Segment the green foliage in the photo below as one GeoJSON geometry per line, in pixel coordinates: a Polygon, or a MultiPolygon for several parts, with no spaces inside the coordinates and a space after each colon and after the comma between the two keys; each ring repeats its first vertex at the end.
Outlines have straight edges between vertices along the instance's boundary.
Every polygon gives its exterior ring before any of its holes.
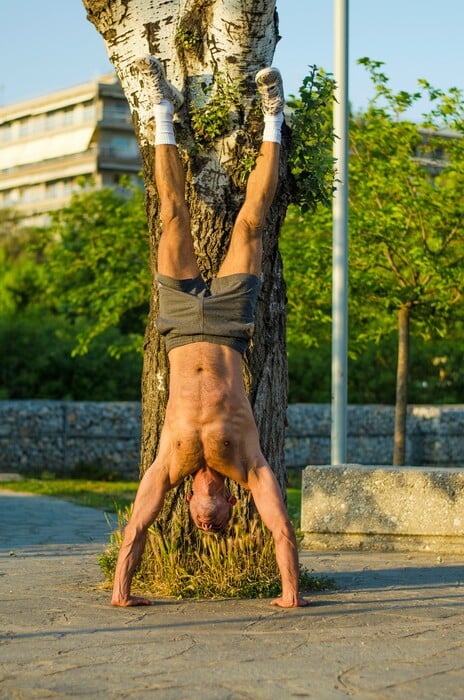
{"type": "Polygon", "coordinates": [[[459,139],[453,139],[439,131],[423,132],[415,124],[399,118],[421,96],[420,92],[409,94],[402,92],[395,94],[388,88],[388,80],[378,69],[381,64],[362,59],[373,79],[375,94],[366,112],[351,119],[350,197],[351,273],[353,295],[363,299],[363,311],[367,319],[382,315],[384,323],[383,332],[389,332],[397,325],[394,314],[388,324],[386,315],[407,306],[417,327],[425,336],[445,331],[448,320],[454,317],[464,289],[464,227],[461,192],[464,184],[464,152],[459,139]],[[435,155],[439,152],[445,158],[437,172],[435,155]]]}
{"type": "Polygon", "coordinates": [[[318,203],[329,206],[332,198],[334,170],[333,151],[332,103],[334,88],[334,82],[331,76],[312,66],[299,91],[299,98],[290,101],[289,106],[293,109],[291,122],[292,128],[292,140],[289,161],[295,181],[293,200],[304,211],[314,211],[318,203]]]}
{"type": "Polygon", "coordinates": [[[65,319],[56,316],[46,309],[30,308],[22,312],[0,316],[0,353],[2,360],[0,367],[0,399],[123,400],[139,400],[142,358],[139,352],[127,352],[119,359],[109,355],[106,348],[124,344],[124,338],[118,329],[109,328],[96,338],[84,356],[71,357],[83,324],[80,320],[71,326],[65,319]]]}
{"type": "Polygon", "coordinates": [[[0,219],[0,316],[21,312],[25,309],[41,304],[42,292],[44,285],[44,279],[40,256],[31,251],[30,247],[37,234],[35,229],[23,227],[17,217],[4,210],[0,210],[0,216],[9,217],[7,226],[4,218],[0,219]]]}
{"type": "Polygon", "coordinates": [[[193,25],[190,26],[180,25],[176,31],[175,40],[176,45],[182,50],[195,53],[198,52],[202,45],[203,41],[203,37],[199,30],[201,27],[193,25]]]}
{"type": "MultiPolygon", "coordinates": [[[[272,537],[256,518],[245,533],[238,524],[232,525],[225,534],[204,533],[196,530],[186,533],[181,523],[171,529],[168,536],[155,524],[149,530],[143,558],[134,578],[134,587],[143,592],[155,596],[173,596],[177,598],[244,597],[270,597],[278,594],[281,586],[272,537]]],[[[111,585],[125,524],[130,515],[130,509],[119,513],[119,527],[112,535],[109,547],[99,559],[102,570],[111,585]]],[[[331,581],[310,576],[308,571],[302,569],[300,575],[301,587],[306,590],[330,587],[331,581]]]]}
{"type": "MultiPolygon", "coordinates": [[[[104,213],[105,194],[85,193],[82,198],[81,218],[78,212],[79,197],[70,206],[71,217],[60,219],[63,232],[64,250],[60,250],[61,240],[56,227],[49,230],[26,229],[20,226],[17,218],[4,211],[0,227],[0,399],[136,400],[140,398],[140,378],[142,361],[140,350],[144,321],[141,310],[131,308],[127,294],[121,302],[127,304],[113,326],[100,323],[99,335],[93,332],[94,340],[85,356],[72,357],[73,349],[90,335],[89,326],[98,323],[89,315],[79,316],[79,309],[83,304],[92,305],[92,294],[102,298],[111,291],[87,285],[79,287],[79,277],[89,279],[97,265],[102,272],[102,285],[111,283],[111,290],[125,284],[123,275],[118,279],[118,269],[124,266],[126,254],[116,251],[123,260],[119,265],[111,258],[115,248],[113,239],[107,240],[105,253],[101,248],[104,244],[103,238],[99,239],[98,259],[89,252],[96,226],[83,234],[83,222],[99,204],[101,210],[100,221],[120,223],[120,217],[114,214],[115,205],[104,213]],[[127,349],[120,361],[109,355],[108,348],[127,349]],[[74,235],[76,245],[82,244],[83,248],[69,254],[74,235]],[[64,286],[67,293],[59,296],[64,286]],[[108,271],[113,271],[113,281],[108,271]],[[130,350],[136,344],[137,350],[130,350]]],[[[138,209],[133,228],[142,240],[141,227],[144,212],[141,197],[138,193],[130,205],[126,199],[112,195],[110,201],[138,209]]],[[[138,277],[128,270],[125,276],[138,277]]]]}
{"type": "Polygon", "coordinates": [[[425,124],[434,128],[440,128],[446,126],[461,134],[464,132],[464,97],[463,92],[460,88],[452,87],[446,92],[440,89],[433,87],[426,79],[419,79],[419,84],[433,105],[433,107],[425,119],[425,124]]]}
{"type": "MultiPolygon", "coordinates": [[[[356,403],[376,402],[393,403],[395,398],[397,313],[405,304],[411,311],[413,341],[410,374],[410,401],[462,401],[462,373],[456,355],[462,354],[462,291],[464,287],[464,220],[462,198],[464,170],[464,147],[462,139],[438,128],[443,122],[456,128],[463,115],[462,95],[454,88],[445,94],[422,81],[422,86],[437,103],[425,120],[426,131],[404,119],[406,111],[423,93],[391,92],[387,77],[379,70],[382,64],[362,59],[374,83],[374,96],[366,112],[350,117],[350,203],[349,388],[349,401],[356,403]]],[[[290,401],[330,401],[330,335],[332,222],[329,210],[320,207],[314,212],[302,212],[290,207],[281,235],[281,250],[287,283],[290,401]]]]}
{"type": "Polygon", "coordinates": [[[189,8],[185,8],[179,20],[175,36],[175,43],[178,54],[185,61],[188,54],[202,61],[204,53],[205,39],[207,34],[208,0],[195,0],[189,8]]]}
{"type": "Polygon", "coordinates": [[[422,93],[418,91],[414,93],[409,93],[402,91],[395,94],[388,86],[389,78],[380,70],[384,63],[380,61],[373,61],[366,56],[358,60],[358,64],[364,66],[369,74],[374,90],[374,95],[370,102],[370,110],[374,110],[378,108],[382,109],[382,105],[386,106],[395,122],[399,117],[418,100],[422,97],[422,93]]]}
{"type": "Polygon", "coordinates": [[[298,488],[291,488],[290,483],[294,479],[289,479],[289,485],[286,490],[287,502],[287,509],[289,517],[297,530],[300,528],[301,520],[300,513],[301,515],[301,474],[298,474],[298,488]]]}
{"type": "Polygon", "coordinates": [[[241,152],[240,157],[237,168],[238,177],[238,181],[241,186],[246,185],[250,174],[255,166],[258,153],[257,149],[250,147],[244,147],[241,152]]]}
{"type": "Polygon", "coordinates": [[[289,403],[329,403],[331,396],[331,355],[330,340],[328,343],[315,334],[311,341],[319,344],[310,348],[302,344],[289,344],[287,348],[288,356],[289,392],[288,399],[289,403]]]}
{"type": "MultiPolygon", "coordinates": [[[[447,337],[436,337],[425,340],[421,335],[413,334],[411,340],[411,352],[409,370],[409,404],[434,404],[461,403],[464,395],[464,375],[462,364],[464,353],[464,331],[462,322],[449,323],[447,337]]],[[[397,343],[396,332],[379,338],[379,342],[369,341],[351,351],[348,363],[348,400],[350,404],[366,404],[375,403],[389,405],[395,404],[396,360],[397,343]]],[[[316,336],[311,347],[301,344],[288,346],[289,385],[289,403],[329,403],[331,398],[331,341],[316,336]]],[[[352,328],[352,338],[356,334],[352,328]]]]}
{"type": "MultiPolygon", "coordinates": [[[[462,324],[456,323],[448,326],[449,333],[447,338],[432,337],[426,340],[419,334],[412,335],[409,369],[409,403],[418,404],[434,404],[461,403],[464,395],[464,374],[462,370],[462,359],[464,352],[464,335],[462,324]]],[[[383,337],[379,343],[370,342],[355,358],[349,360],[349,399],[351,403],[367,404],[372,403],[395,404],[396,357],[397,341],[396,332],[383,337]]]]}
{"type": "Polygon", "coordinates": [[[241,106],[241,85],[236,80],[232,81],[227,75],[217,73],[214,82],[203,87],[203,98],[191,106],[191,121],[196,141],[200,144],[206,145],[211,144],[214,140],[227,133],[230,129],[230,116],[233,109],[241,106]]]}
{"type": "Polygon", "coordinates": [[[91,341],[99,335],[111,328],[119,327],[123,334],[117,341],[109,346],[109,352],[118,358],[125,351],[141,351],[151,280],[150,276],[146,218],[144,212],[142,191],[132,186],[125,194],[109,188],[74,195],[69,205],[54,216],[51,227],[42,231],[39,250],[45,261],[43,299],[55,312],[72,323],[80,319],[75,353],[83,354],[88,351],[91,341]]]}
{"type": "Polygon", "coordinates": [[[287,285],[287,304],[288,322],[287,337],[289,345],[303,345],[311,347],[330,337],[331,327],[331,279],[332,259],[330,210],[321,207],[314,214],[310,213],[302,214],[294,205],[288,209],[286,218],[280,234],[279,247],[283,260],[285,277],[287,285]]]}
{"type": "Polygon", "coordinates": [[[0,367],[0,397],[13,399],[40,398],[79,400],[136,400],[140,398],[141,351],[150,283],[143,195],[138,189],[130,188],[122,194],[109,189],[96,192],[84,191],[74,197],[68,207],[55,215],[52,226],[46,229],[24,228],[15,213],[3,209],[0,219],[0,347],[2,359],[0,367]]]}

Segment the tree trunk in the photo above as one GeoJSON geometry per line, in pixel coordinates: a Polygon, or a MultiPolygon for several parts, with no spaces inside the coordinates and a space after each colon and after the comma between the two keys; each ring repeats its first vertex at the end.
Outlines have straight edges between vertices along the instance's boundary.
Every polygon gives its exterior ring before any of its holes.
{"type": "Polygon", "coordinates": [[[405,462],[408,391],[409,344],[409,330],[410,310],[408,306],[404,306],[400,308],[398,318],[398,351],[395,416],[393,466],[404,466],[405,462]]]}
{"type": "MultiPolygon", "coordinates": [[[[277,17],[274,0],[83,0],[89,19],[101,34],[130,106],[143,161],[152,269],[156,270],[157,248],[160,233],[157,196],[154,185],[153,119],[150,97],[145,91],[142,77],[130,67],[138,56],[151,52],[163,62],[168,79],[184,93],[185,101],[176,135],[187,175],[187,194],[192,222],[192,232],[201,270],[207,280],[215,274],[225,253],[234,221],[244,196],[245,169],[261,141],[262,121],[256,97],[254,76],[261,67],[271,64],[277,39],[277,17]],[[213,139],[195,130],[195,110],[202,107],[199,120],[209,115],[217,132],[213,139]],[[217,116],[218,106],[229,103],[226,122],[217,116]]],[[[281,164],[281,182],[264,231],[263,287],[258,303],[255,337],[245,359],[245,374],[264,452],[283,490],[285,485],[283,454],[287,391],[287,372],[285,338],[285,289],[277,240],[289,200],[285,143],[281,164]]],[[[141,473],[149,467],[156,453],[167,400],[168,362],[155,323],[158,307],[157,287],[152,283],[150,312],[145,336],[142,387],[142,438],[141,473]]],[[[177,509],[182,519],[187,518],[182,487],[168,501],[162,516],[165,523],[177,509]]],[[[243,503],[247,504],[244,494],[239,494],[243,503]]]]}

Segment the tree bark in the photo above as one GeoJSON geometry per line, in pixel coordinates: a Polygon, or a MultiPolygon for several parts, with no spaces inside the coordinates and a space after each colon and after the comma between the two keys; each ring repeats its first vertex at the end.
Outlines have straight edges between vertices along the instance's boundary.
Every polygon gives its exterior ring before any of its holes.
{"type": "Polygon", "coordinates": [[[393,466],[405,466],[407,423],[408,385],[409,349],[409,333],[410,311],[409,306],[404,306],[399,310],[398,319],[398,356],[396,390],[395,422],[394,435],[394,447],[393,466]]]}
{"type": "MultiPolygon", "coordinates": [[[[261,139],[262,121],[256,98],[254,76],[261,67],[271,64],[278,37],[275,0],[83,0],[89,19],[101,34],[130,106],[143,161],[152,270],[156,271],[157,247],[160,233],[157,195],[154,185],[154,159],[152,106],[141,77],[132,67],[135,58],[148,52],[162,60],[168,79],[184,93],[185,101],[176,135],[187,176],[186,188],[192,222],[192,232],[202,274],[207,280],[215,274],[226,251],[233,224],[244,197],[243,164],[258,147],[261,139]],[[208,143],[197,143],[191,117],[199,105],[206,110],[223,81],[232,86],[239,86],[240,96],[230,107],[226,128],[208,143]]],[[[262,448],[285,494],[284,433],[287,399],[287,369],[285,339],[285,288],[278,246],[278,235],[289,199],[285,142],[282,151],[280,185],[264,230],[263,286],[257,309],[255,338],[245,358],[245,376],[261,439],[262,448]]],[[[144,343],[144,365],[142,381],[142,435],[141,474],[151,464],[156,453],[167,400],[168,362],[155,324],[158,308],[157,286],[152,283],[150,311],[144,343]]],[[[179,510],[181,520],[187,517],[180,488],[169,501],[163,513],[163,520],[169,520],[174,510],[179,510]]]]}

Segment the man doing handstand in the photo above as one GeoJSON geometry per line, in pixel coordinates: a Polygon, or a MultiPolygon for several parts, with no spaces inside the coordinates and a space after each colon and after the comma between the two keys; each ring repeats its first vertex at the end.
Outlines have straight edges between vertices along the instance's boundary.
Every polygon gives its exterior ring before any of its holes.
{"type": "Polygon", "coordinates": [[[289,520],[278,483],[260,448],[258,432],[243,382],[242,357],[254,330],[254,311],[260,286],[262,251],[261,231],[277,187],[281,132],[284,102],[280,73],[274,68],[264,68],[255,76],[264,114],[264,135],[256,164],[248,180],[245,199],[234,226],[229,248],[216,277],[208,288],[202,278],[195,256],[185,195],[185,179],[173,132],[173,112],[182,105],[182,96],[166,81],[160,61],[148,55],[136,64],[152,94],[155,120],[155,179],[160,201],[162,228],[158,252],[158,279],[160,306],[158,329],[165,339],[170,365],[169,397],[157,457],[141,480],[130,519],[126,527],[116,566],[112,602],[116,606],[150,605],[151,600],[130,594],[131,581],[144,549],[148,529],[160,512],[167,492],[192,474],[192,491],[188,497],[191,517],[199,529],[212,532],[222,530],[228,522],[236,499],[227,492],[225,478],[229,478],[250,491],[262,520],[273,536],[277,561],[282,581],[282,594],[271,604],[289,608],[307,604],[298,594],[298,556],[294,530],[289,520]]]}

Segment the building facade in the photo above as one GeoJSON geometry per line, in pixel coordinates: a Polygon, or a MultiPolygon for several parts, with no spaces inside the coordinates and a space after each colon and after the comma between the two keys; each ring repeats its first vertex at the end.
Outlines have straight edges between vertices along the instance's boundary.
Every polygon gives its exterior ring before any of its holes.
{"type": "Polygon", "coordinates": [[[128,105],[115,75],[109,74],[97,80],[31,100],[0,108],[0,208],[15,208],[28,222],[46,223],[49,212],[62,208],[69,200],[72,193],[82,185],[83,179],[97,187],[117,186],[123,174],[136,179],[141,168],[141,159],[128,105]]]}

